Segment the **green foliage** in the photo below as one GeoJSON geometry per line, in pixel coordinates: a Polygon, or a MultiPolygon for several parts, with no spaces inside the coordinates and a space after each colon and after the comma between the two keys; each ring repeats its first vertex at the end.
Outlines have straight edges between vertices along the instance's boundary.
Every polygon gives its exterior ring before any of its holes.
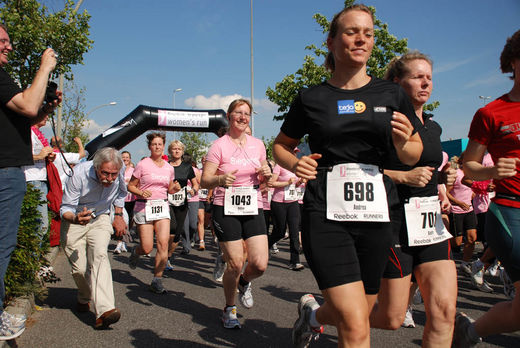
{"type": "Polygon", "coordinates": [[[272,153],[273,149],[274,139],[275,141],[275,136],[269,137],[271,138],[266,138],[263,136],[262,135],[262,140],[264,144],[266,149],[266,153],[267,159],[273,159],[272,153]]]}
{"type": "Polygon", "coordinates": [[[83,130],[88,120],[85,113],[85,107],[84,103],[85,99],[84,95],[85,91],[85,87],[79,88],[71,81],[65,83],[65,90],[63,103],[62,131],[60,136],[64,141],[65,152],[73,152],[77,153],[79,151],[78,146],[73,140],[75,137],[79,137],[84,145],[90,140],[88,134],[83,131],[83,130]]]}
{"type": "MultiPolygon", "coordinates": [[[[279,82],[275,84],[275,88],[268,87],[266,93],[269,100],[278,105],[278,112],[281,114],[273,116],[275,120],[283,120],[287,113],[292,102],[296,96],[298,91],[304,88],[322,83],[331,77],[331,73],[321,64],[316,63],[317,58],[323,62],[327,54],[327,45],[325,40],[319,47],[313,44],[307,46],[305,49],[313,53],[304,57],[304,61],[301,67],[293,74],[287,75],[279,82]]],[[[388,25],[375,17],[375,35],[375,43],[372,54],[367,63],[367,72],[372,76],[383,78],[387,64],[396,56],[404,54],[408,50],[407,45],[407,39],[398,39],[388,31],[388,25]]],[[[326,17],[321,14],[317,13],[312,17],[320,27],[323,33],[328,34],[330,22],[326,17]]],[[[356,1],[352,0],[346,0],[344,3],[345,7],[352,5],[356,1]]],[[[427,105],[432,110],[438,106],[438,102],[427,105]]],[[[370,8],[375,16],[376,11],[374,7],[370,8]]]]}
{"type": "Polygon", "coordinates": [[[21,211],[21,215],[16,248],[12,254],[5,278],[5,285],[7,298],[11,298],[15,296],[26,295],[30,293],[42,293],[43,289],[37,279],[36,275],[41,266],[46,265],[47,263],[44,257],[49,247],[48,232],[42,244],[40,234],[40,222],[41,216],[36,207],[43,201],[39,190],[35,189],[31,184],[28,184],[21,211]]]}
{"type": "Polygon", "coordinates": [[[181,135],[179,140],[186,146],[185,152],[191,155],[194,161],[200,161],[202,157],[208,152],[209,144],[204,134],[196,132],[183,132],[181,135]]]}
{"type": "Polygon", "coordinates": [[[9,57],[10,64],[5,67],[8,73],[20,82],[22,88],[25,89],[32,81],[40,65],[42,52],[50,46],[59,54],[58,63],[54,74],[64,73],[65,78],[69,80],[73,78],[71,71],[71,66],[77,64],[83,64],[83,56],[92,46],[93,41],[89,39],[89,25],[90,15],[85,11],[78,13],[74,13],[74,1],[66,0],[64,9],[50,14],[48,8],[35,0],[0,0],[0,18],[7,27],[14,48],[9,57]]]}

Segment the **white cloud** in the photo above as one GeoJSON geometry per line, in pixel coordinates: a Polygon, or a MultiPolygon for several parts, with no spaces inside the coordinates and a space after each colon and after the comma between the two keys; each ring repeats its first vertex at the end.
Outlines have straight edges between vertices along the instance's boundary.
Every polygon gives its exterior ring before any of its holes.
{"type": "Polygon", "coordinates": [[[471,88],[479,86],[484,86],[495,85],[504,82],[504,76],[502,75],[496,74],[494,75],[486,77],[475,80],[474,80],[464,85],[465,90],[466,89],[471,88]]]}
{"type": "Polygon", "coordinates": [[[201,95],[194,96],[196,97],[189,98],[184,102],[186,105],[195,109],[222,109],[226,111],[230,103],[235,99],[244,98],[242,95],[236,94],[226,96],[222,96],[218,94],[213,95],[208,97],[201,95]]]}
{"type": "Polygon", "coordinates": [[[454,62],[450,62],[443,64],[438,67],[434,67],[434,74],[446,72],[453,70],[454,70],[459,67],[467,64],[474,60],[474,57],[472,57],[467,59],[459,61],[454,62]]]}

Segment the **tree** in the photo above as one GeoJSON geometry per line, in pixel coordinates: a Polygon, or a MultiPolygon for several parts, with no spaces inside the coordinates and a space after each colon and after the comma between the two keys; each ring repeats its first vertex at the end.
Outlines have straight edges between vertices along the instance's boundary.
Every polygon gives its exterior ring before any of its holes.
{"type": "Polygon", "coordinates": [[[32,81],[40,65],[42,52],[50,46],[58,53],[58,62],[54,74],[64,73],[64,77],[70,81],[73,77],[70,66],[77,64],[83,64],[83,56],[92,46],[93,41],[89,39],[89,25],[90,15],[85,11],[78,13],[74,13],[74,1],[66,0],[64,9],[51,14],[48,9],[35,0],[0,0],[0,18],[7,27],[9,32],[10,38],[15,48],[9,55],[10,64],[5,67],[8,73],[20,83],[24,90],[32,81]]]}
{"type": "Polygon", "coordinates": [[[79,88],[71,81],[70,81],[65,84],[65,90],[63,102],[64,113],[62,119],[62,131],[59,136],[64,142],[64,152],[78,152],[78,145],[72,140],[76,137],[79,137],[84,145],[90,140],[88,135],[83,130],[88,120],[85,113],[84,97],[85,87],[79,88]]]}
{"type": "MultiPolygon", "coordinates": [[[[327,54],[327,45],[325,40],[318,48],[314,43],[304,48],[312,53],[312,55],[305,55],[303,65],[293,74],[285,76],[280,82],[276,83],[275,88],[267,87],[266,95],[270,101],[278,105],[278,112],[281,114],[273,116],[275,120],[283,120],[287,113],[292,102],[296,96],[298,91],[309,86],[320,84],[331,77],[331,73],[321,64],[316,63],[317,59],[324,61],[327,54]]],[[[398,39],[393,35],[388,32],[388,25],[375,17],[375,31],[374,30],[375,43],[371,56],[367,63],[367,70],[370,75],[381,78],[384,74],[387,65],[394,57],[407,52],[407,39],[398,39]]],[[[322,30],[324,34],[328,33],[330,22],[323,14],[316,13],[313,17],[322,30]]],[[[439,105],[435,102],[424,107],[427,110],[432,110],[439,105]]],[[[350,6],[356,1],[354,0],[344,0],[345,7],[350,6]]],[[[375,15],[376,11],[374,7],[370,7],[371,10],[375,15]]]]}
{"type": "Polygon", "coordinates": [[[206,155],[209,148],[209,144],[206,138],[202,133],[194,132],[183,132],[181,135],[179,140],[186,146],[185,152],[191,155],[194,161],[201,161],[202,156],[206,155]]]}

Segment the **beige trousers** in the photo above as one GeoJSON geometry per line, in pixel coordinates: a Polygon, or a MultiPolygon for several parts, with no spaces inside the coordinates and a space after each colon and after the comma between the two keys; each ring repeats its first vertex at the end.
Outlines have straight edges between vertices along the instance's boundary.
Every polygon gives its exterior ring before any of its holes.
{"type": "Polygon", "coordinates": [[[115,307],[111,268],[107,253],[108,246],[113,230],[108,213],[99,216],[94,220],[85,225],[71,224],[69,222],[62,220],[61,229],[61,243],[72,269],[71,273],[78,288],[78,302],[83,303],[92,302],[95,312],[96,318],[115,307]]]}

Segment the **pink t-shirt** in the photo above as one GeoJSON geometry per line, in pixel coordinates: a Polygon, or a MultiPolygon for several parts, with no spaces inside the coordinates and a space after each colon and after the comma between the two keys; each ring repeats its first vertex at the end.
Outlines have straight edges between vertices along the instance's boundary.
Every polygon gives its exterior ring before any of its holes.
{"type": "MultiPolygon", "coordinates": [[[[228,133],[215,141],[209,150],[205,160],[209,161],[218,165],[217,175],[221,175],[228,172],[238,171],[235,175],[236,179],[232,186],[252,186],[259,185],[258,175],[256,171],[266,159],[266,152],[265,147],[262,141],[246,134],[246,142],[244,146],[240,147],[231,140],[228,133]]],[[[217,186],[214,190],[214,200],[213,204],[223,206],[224,202],[225,188],[217,186]]],[[[262,196],[259,189],[257,189],[258,205],[259,209],[263,207],[262,196]]]]}
{"type": "MultiPolygon", "coordinates": [[[[170,182],[174,180],[174,169],[170,164],[165,161],[162,167],[157,166],[151,158],[147,157],[138,163],[133,173],[134,177],[140,180],[139,185],[139,190],[149,190],[153,195],[149,198],[150,200],[157,199],[167,199],[167,192],[170,182]]],[[[145,202],[136,201],[134,209],[135,212],[140,212],[144,210],[145,206],[145,202]]]]}
{"type": "MultiPolygon", "coordinates": [[[[276,164],[273,169],[273,174],[278,174],[277,182],[287,182],[291,178],[298,178],[295,174],[288,170],[276,164]]],[[[274,189],[272,201],[282,203],[291,203],[297,200],[285,200],[285,187],[278,187],[274,189]]]]}
{"type": "MultiPolygon", "coordinates": [[[[476,214],[484,213],[487,212],[490,202],[490,198],[489,192],[476,192],[475,191],[476,195],[473,199],[473,206],[476,214]]],[[[489,153],[483,156],[482,165],[488,167],[494,166],[494,163],[489,153]]],[[[484,187],[493,182],[491,181],[485,183],[484,187]]]]}
{"type": "Polygon", "coordinates": [[[457,205],[452,204],[452,213],[456,214],[460,214],[467,213],[473,210],[472,204],[472,200],[473,190],[469,187],[463,184],[461,181],[464,176],[463,170],[457,168],[457,176],[450,194],[457,199],[469,205],[470,205],[470,209],[466,211],[457,205]]]}
{"type": "MultiPolygon", "coordinates": [[[[199,174],[199,169],[195,167],[192,166],[195,176],[193,179],[189,180],[188,179],[187,189],[188,191],[191,190],[192,186],[191,180],[198,180],[196,179],[198,172],[199,174]]],[[[198,193],[193,196],[191,196],[188,192],[188,202],[198,202],[199,200],[199,198],[198,193]]]]}
{"type": "MultiPolygon", "coordinates": [[[[128,184],[134,171],[134,168],[130,166],[129,166],[127,167],[126,167],[124,175],[125,183],[127,186],[128,184]]],[[[136,200],[136,196],[133,194],[129,192],[128,193],[125,199],[125,202],[131,202],[136,200]]]]}
{"type": "Polygon", "coordinates": [[[264,210],[271,210],[269,197],[270,195],[272,200],[272,195],[274,191],[274,188],[268,188],[268,190],[262,193],[262,197],[263,203],[262,205],[264,210]]]}

